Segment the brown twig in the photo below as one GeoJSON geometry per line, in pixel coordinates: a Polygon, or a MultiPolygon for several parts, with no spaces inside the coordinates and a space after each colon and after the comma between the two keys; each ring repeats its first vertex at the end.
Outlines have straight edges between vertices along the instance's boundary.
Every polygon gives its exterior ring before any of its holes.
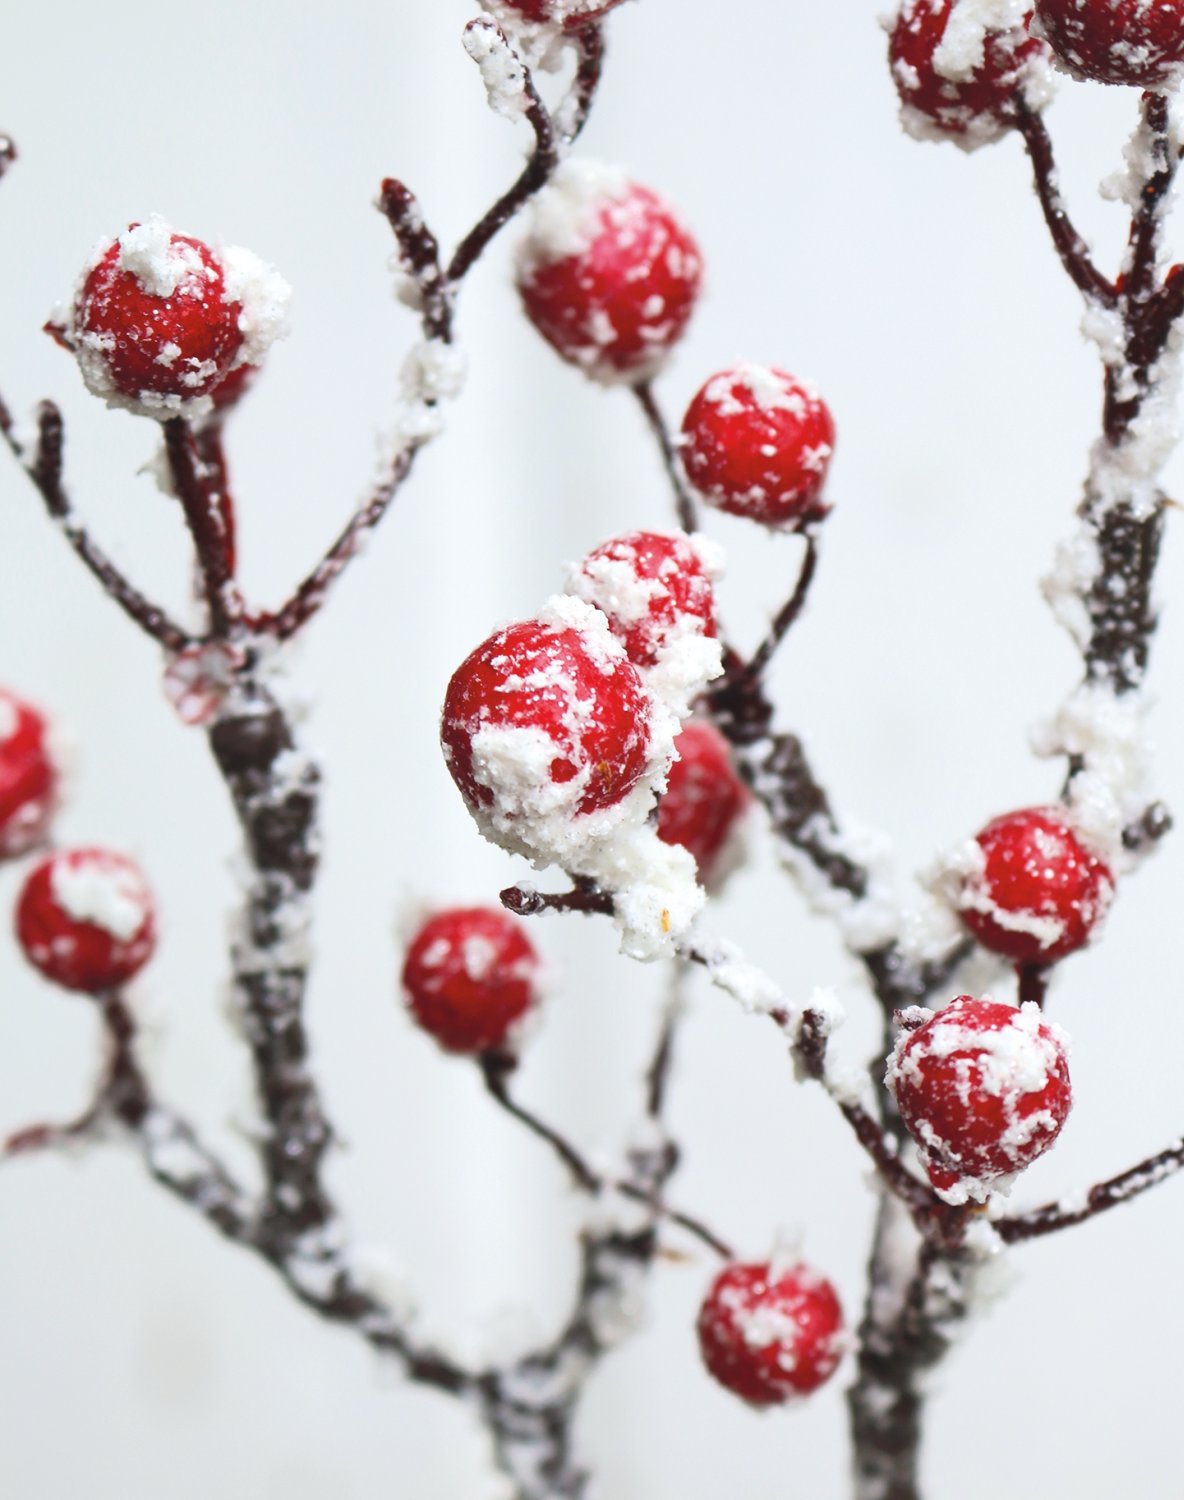
{"type": "Polygon", "coordinates": [[[234,577],[234,542],[221,485],[223,474],[206,464],[189,422],[175,416],[162,424],[163,437],[173,485],[179,499],[194,546],[213,638],[224,641],[242,620],[243,604],[234,577]]]}
{"type": "Polygon", "coordinates": [[[768,633],[748,663],[746,670],[750,676],[760,678],[789,630],[799,617],[805,605],[818,563],[818,543],[812,531],[804,533],[806,546],[797,581],[792,594],[776,615],[768,633]]]}
{"type": "Polygon", "coordinates": [[[673,494],[680,527],[687,533],[696,532],[698,524],[696,506],[678,462],[674,439],[659,406],[650,380],[642,380],[631,387],[659,448],[663,463],[673,494]]]}
{"type": "Polygon", "coordinates": [[[1072,1227],[1131,1200],[1175,1174],[1184,1166],[1184,1137],[1162,1151],[1122,1173],[1090,1188],[1083,1198],[1075,1202],[1052,1202],[1018,1215],[1001,1217],[994,1222],[994,1228],[1006,1243],[1017,1243],[1072,1227]]]}

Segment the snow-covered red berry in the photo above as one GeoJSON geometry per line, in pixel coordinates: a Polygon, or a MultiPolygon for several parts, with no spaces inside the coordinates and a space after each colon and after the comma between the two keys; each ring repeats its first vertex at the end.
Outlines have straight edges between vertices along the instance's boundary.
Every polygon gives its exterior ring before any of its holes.
{"type": "Polygon", "coordinates": [[[712,580],[717,570],[713,553],[684,534],[637,531],[614,537],[599,546],[570,572],[570,591],[602,611],[631,661],[642,667],[652,666],[672,641],[691,635],[716,636],[715,606],[712,580]]]}
{"type": "Polygon", "coordinates": [[[45,719],[35,708],[0,687],[0,859],[17,857],[36,846],[43,839],[57,800],[58,777],[48,744],[48,729],[45,719]]]}
{"type": "Polygon", "coordinates": [[[537,25],[549,24],[562,26],[567,30],[573,30],[599,19],[620,4],[622,0],[497,0],[500,5],[527,21],[537,25]]]}
{"type": "Polygon", "coordinates": [[[1074,76],[1105,83],[1151,89],[1171,88],[1179,79],[1184,63],[1184,3],[1180,0],[1035,0],[1032,32],[1046,40],[1058,60],[1074,76]]]}
{"type": "Polygon", "coordinates": [[[475,1054],[505,1047],[511,1030],[537,1000],[538,956],[519,922],[503,910],[485,908],[455,908],[436,913],[417,932],[408,949],[402,972],[402,982],[410,1010],[418,1024],[449,1052],[475,1054]]]}
{"type": "Polygon", "coordinates": [[[710,722],[696,720],[686,724],[674,742],[677,757],[670,769],[667,788],[659,804],[658,837],[668,844],[681,844],[694,855],[701,883],[709,882],[718,869],[718,862],[737,823],[750,803],[749,789],[738,777],[728,742],[710,722]]]}
{"type": "Polygon", "coordinates": [[[708,503],[720,509],[776,527],[790,527],[821,518],[827,511],[821,497],[836,433],[830,411],[810,384],[774,368],[744,362],[711,377],[694,397],[684,417],[682,432],[682,462],[689,481],[708,503]]]}
{"type": "Polygon", "coordinates": [[[993,141],[1015,125],[1017,100],[1034,109],[1042,108],[1050,96],[1049,50],[1026,29],[1032,8],[1016,0],[988,0],[985,5],[952,0],[904,0],[890,31],[889,57],[893,79],[900,99],[902,123],[912,136],[922,139],[950,140],[968,150],[993,141]]]}
{"type": "Polygon", "coordinates": [[[844,1350],[842,1310],[833,1286],[822,1276],[800,1263],[784,1269],[766,1262],[729,1265],[714,1281],[700,1309],[697,1326],[701,1353],[708,1371],[718,1382],[753,1406],[763,1407],[782,1403],[813,1392],[829,1378],[840,1362],[844,1350]]]}
{"type": "Polygon", "coordinates": [[[905,1028],[889,1060],[886,1079],[905,1125],[916,1142],[933,1188],[950,1204],[981,1201],[1009,1185],[1010,1176],[1030,1165],[1054,1143],[1070,1110],[1071,1092],[1064,1033],[1042,1019],[1038,1006],[1029,1002],[1017,1009],[1002,1003],[962,995],[936,1014],[917,1007],[898,1016],[905,1028]]]}
{"type": "Polygon", "coordinates": [[[1020,809],[991,821],[977,835],[959,872],[953,896],[961,919],[980,944],[1016,963],[1050,964],[1083,947],[1105,914],[1115,888],[1109,867],[1083,844],[1058,807],[1020,809]]]}
{"type": "Polygon", "coordinates": [[[649,753],[651,702],[639,674],[606,630],[601,616],[579,601],[569,600],[567,610],[519,623],[496,632],[467,657],[449,680],[440,732],[451,775],[471,807],[492,809],[504,825],[520,824],[527,833],[541,819],[593,813],[619,804],[646,773],[649,753]],[[579,611],[600,627],[600,635],[584,627],[579,611]]]}
{"type": "Polygon", "coordinates": [[[151,957],[155,943],[155,915],[151,894],[138,867],[127,857],[105,849],[87,848],[56,852],[36,866],[25,882],[16,910],[16,935],[26,958],[50,980],[68,989],[94,994],[113,989],[131,979],[151,957]]]}
{"type": "Polygon", "coordinates": [[[526,313],[536,328],[561,356],[600,381],[641,381],[655,373],[683,332],[695,304],[701,280],[701,261],[697,245],[669,208],[652,190],[630,182],[616,170],[574,158],[563,164],[535,201],[530,230],[518,252],[517,283],[526,313]]]}
{"type": "Polygon", "coordinates": [[[239,367],[258,364],[270,343],[284,331],[287,285],[250,253],[236,248],[218,252],[195,237],[176,232],[156,217],[133,225],[115,241],[100,246],[75,295],[70,321],[59,337],[75,352],[87,387],[108,401],[159,417],[208,411],[215,393],[237,394],[233,377],[239,367]]]}

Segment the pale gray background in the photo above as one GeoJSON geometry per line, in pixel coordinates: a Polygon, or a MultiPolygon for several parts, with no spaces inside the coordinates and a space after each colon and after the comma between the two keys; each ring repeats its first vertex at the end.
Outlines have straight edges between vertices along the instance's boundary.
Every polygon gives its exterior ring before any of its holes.
{"type": "MultiPolygon", "coordinates": [[[[609,78],[585,145],[670,195],[701,238],[710,290],[661,395],[677,411],[707,374],[739,355],[778,362],[817,379],[840,425],[823,564],[810,608],[774,674],[785,722],[799,728],[842,807],[892,835],[908,868],[1001,810],[1052,795],[1058,772],[1030,759],[1025,731],[1072,686],[1077,664],[1037,593],[1072,511],[1098,414],[1098,375],[1078,332],[1079,302],[1051,255],[1016,140],[967,158],[900,134],[873,6],[856,0],[643,0],[613,18],[609,78]]],[[[155,448],[152,424],[105,412],[38,328],[98,238],[151,211],[272,258],[297,288],[293,330],[232,433],[247,583],[262,600],[277,600],[334,531],[364,483],[414,321],[389,296],[389,232],[369,203],[383,174],[403,175],[449,242],[516,171],[524,132],[489,114],[458,34],[472,8],[458,0],[179,6],[48,2],[5,9],[0,67],[0,124],[20,140],[24,159],[0,190],[0,388],[20,412],[45,393],[64,403],[75,495],[97,534],[145,586],[183,608],[187,569],[175,510],[137,471],[155,448]]],[[[332,1178],[362,1237],[383,1247],[424,1297],[429,1325],[475,1349],[508,1305],[551,1327],[570,1288],[574,1205],[557,1168],[483,1100],[475,1078],[410,1030],[395,1001],[396,927],[419,902],[489,899],[513,866],[478,840],[439,760],[434,720],[449,671],[495,622],[530,612],[560,581],[560,565],[616,528],[668,521],[666,490],[632,404],[559,366],[517,314],[502,243],[467,286],[460,322],[473,373],[447,439],[428,453],[372,550],[292,663],[314,706],[307,729],[327,764],[326,855],[310,1025],[343,1141],[332,1178]]],[[[78,1162],[30,1160],[0,1174],[0,1489],[19,1500],[363,1500],[482,1496],[484,1449],[464,1414],[439,1397],[404,1389],[346,1336],[318,1326],[258,1267],[149,1185],[133,1157],[109,1147],[78,1162]]],[[[45,702],[73,739],[75,773],[59,836],[133,850],[159,891],[165,942],[138,988],[158,1078],[239,1159],[250,1118],[243,1056],[219,1017],[233,827],[200,735],[179,724],[158,691],[159,657],[99,594],[51,532],[28,485],[0,467],[0,680],[45,702]]],[[[937,1380],[926,1468],[934,1497],[1179,1495],[1176,1424],[1147,1419],[1153,1396],[1179,1401],[1181,1183],[1088,1229],[1015,1255],[1020,1284],[937,1380]]],[[[857,1309],[870,1208],[861,1160],[822,1098],[793,1086],[773,1035],[709,993],[697,996],[672,1104],[687,1156],[676,1192],[752,1255],[789,1227],[857,1309]]],[[[601,1371],[580,1425],[607,1498],[842,1497],[845,1371],[802,1411],[761,1418],[715,1390],[699,1369],[690,1327],[711,1265],[695,1250],[656,1279],[646,1332],[601,1371]]],[[[1065,966],[1052,1008],[1074,1034],[1077,1107],[1060,1147],[1021,1186],[1028,1201],[1118,1170],[1180,1131],[1181,1001],[1178,839],[1121,894],[1103,948],[1065,966]]],[[[537,931],[557,979],[522,1089],[591,1147],[615,1145],[632,1114],[660,976],[616,960],[606,925],[550,923],[537,931]]],[[[24,970],[0,947],[0,1127],[77,1108],[94,1065],[94,1018],[24,970]]],[[[796,992],[834,982],[858,1014],[843,1042],[857,1056],[869,1032],[855,969],[761,853],[715,918],[796,992]]],[[[1134,95],[1068,86],[1051,114],[1077,215],[1113,265],[1122,223],[1093,190],[1118,163],[1134,95]]],[[[734,633],[752,641],[793,577],[796,548],[723,517],[711,526],[732,553],[723,603],[734,633]]],[[[1167,608],[1157,653],[1159,786],[1184,809],[1183,615],[1167,608]]],[[[1161,588],[1166,601],[1184,589],[1173,518],[1161,588]]],[[[0,905],[18,889],[19,869],[2,870],[0,905]]]]}

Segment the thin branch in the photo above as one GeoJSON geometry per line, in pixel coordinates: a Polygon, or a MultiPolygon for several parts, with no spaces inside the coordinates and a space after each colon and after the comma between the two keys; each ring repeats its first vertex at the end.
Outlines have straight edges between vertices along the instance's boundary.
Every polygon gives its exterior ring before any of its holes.
{"type": "Polygon", "coordinates": [[[674,439],[657,402],[651,381],[645,380],[632,385],[632,388],[652,433],[658,444],[663,462],[673,493],[680,527],[689,534],[696,531],[698,526],[696,506],[678,463],[674,439]]]}
{"type": "Polygon", "coordinates": [[[1123,292],[1136,305],[1150,298],[1155,287],[1160,232],[1178,160],[1169,143],[1169,101],[1165,94],[1146,92],[1142,100],[1142,127],[1149,138],[1154,169],[1144,184],[1132,219],[1123,292]]]}
{"type": "Polygon", "coordinates": [[[1084,1199],[1048,1203],[1023,1214],[1003,1217],[995,1221],[993,1226],[1005,1242],[1018,1243],[1074,1226],[1133,1199],[1177,1173],[1184,1165],[1184,1138],[1180,1138],[1164,1150],[1122,1173],[1090,1188],[1084,1199]]]}
{"type": "Polygon", "coordinates": [[[543,893],[526,886],[511,886],[499,892],[500,903],[509,911],[518,916],[540,915],[546,912],[578,912],[584,914],[612,915],[613,899],[610,893],[602,891],[589,879],[577,876],[570,891],[558,893],[543,893]]]}
{"type": "Polygon", "coordinates": [[[581,134],[589,116],[602,75],[605,50],[603,28],[599,23],[590,24],[586,21],[574,33],[572,39],[577,52],[577,66],[570,92],[557,114],[563,121],[561,137],[565,144],[571,145],[581,134]]]}
{"type": "Polygon", "coordinates": [[[552,1148],[572,1176],[577,1186],[588,1192],[597,1193],[603,1185],[602,1178],[587,1163],[577,1149],[556,1130],[545,1123],[536,1115],[515,1102],[509,1094],[508,1082],[516,1066],[516,1059],[501,1053],[487,1052],[477,1059],[486,1089],[499,1106],[552,1148]]]}
{"type": "Polygon", "coordinates": [[[807,531],[805,535],[806,548],[794,591],[775,617],[768,633],[749,662],[746,671],[755,678],[761,676],[787,633],[799,617],[805,605],[818,563],[818,546],[814,533],[807,531]]]}
{"type": "Polygon", "coordinates": [[[1021,963],[1016,966],[1018,997],[1020,1004],[1031,1002],[1042,1008],[1045,1001],[1050,974],[1050,966],[1037,963],[1021,963]]]}
{"type": "Polygon", "coordinates": [[[163,436],[172,479],[194,544],[213,636],[225,640],[242,618],[242,600],[234,580],[234,543],[227,524],[227,512],[220,493],[218,472],[205,464],[191,428],[184,419],[174,417],[163,423],[163,436]]]}

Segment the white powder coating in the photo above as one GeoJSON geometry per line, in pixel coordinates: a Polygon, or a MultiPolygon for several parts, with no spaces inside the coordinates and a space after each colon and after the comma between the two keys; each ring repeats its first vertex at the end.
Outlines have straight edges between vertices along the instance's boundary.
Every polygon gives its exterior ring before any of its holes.
{"type": "Polygon", "coordinates": [[[138,935],[150,918],[152,910],[151,894],[136,868],[119,857],[96,851],[60,856],[54,860],[50,874],[50,889],[56,905],[74,921],[99,927],[119,942],[129,942],[138,935]]]}
{"type": "Polygon", "coordinates": [[[941,42],[933,53],[933,66],[937,74],[953,82],[969,81],[985,61],[985,46],[988,33],[1015,29],[1022,32],[1028,0],[954,0],[941,42]]]}
{"type": "Polygon", "coordinates": [[[225,299],[242,306],[237,325],[244,341],[231,368],[260,363],[274,342],[288,333],[288,305],[291,295],[291,287],[275,269],[250,251],[240,247],[230,246],[221,251],[225,283],[225,299]]]}
{"type": "Polygon", "coordinates": [[[737,416],[749,411],[753,405],[763,412],[785,411],[799,420],[806,416],[812,404],[817,404],[820,398],[814,385],[807,380],[796,377],[789,378],[772,368],[749,361],[742,361],[713,377],[704,390],[704,399],[724,417],[737,416]],[[737,396],[737,387],[743,395],[737,396]]]}
{"type": "Polygon", "coordinates": [[[186,288],[187,295],[201,298],[201,282],[216,282],[216,273],[204,264],[198,251],[191,245],[175,240],[175,231],[158,215],[154,214],[145,222],[132,226],[117,238],[119,247],[118,268],[135,277],[142,288],[151,295],[163,298],[172,297],[183,283],[191,283],[186,288]]]}
{"type": "Polygon", "coordinates": [[[562,162],[547,185],[533,200],[527,234],[518,247],[516,268],[519,282],[529,279],[536,268],[583,253],[591,246],[601,226],[601,215],[608,204],[628,201],[631,189],[629,179],[619,167],[582,157],[571,157],[562,162]]]}
{"type": "Polygon", "coordinates": [[[467,53],[479,66],[490,106],[496,113],[513,120],[521,117],[528,105],[525,67],[498,26],[491,21],[478,19],[467,26],[463,35],[463,44],[467,53]]]}
{"type": "MultiPolygon", "coordinates": [[[[1008,932],[1022,933],[1035,939],[1042,949],[1049,949],[1064,939],[1067,926],[1062,918],[1025,909],[1013,909],[1001,906],[994,900],[985,881],[987,862],[985,851],[975,838],[960,843],[932,867],[928,875],[930,886],[953,910],[977,912],[989,917],[994,924],[1008,932]]],[[[1049,858],[1063,857],[1061,840],[1050,840],[1049,858]]],[[[1032,837],[1038,841],[1042,837],[1038,830],[1032,837]]]]}

